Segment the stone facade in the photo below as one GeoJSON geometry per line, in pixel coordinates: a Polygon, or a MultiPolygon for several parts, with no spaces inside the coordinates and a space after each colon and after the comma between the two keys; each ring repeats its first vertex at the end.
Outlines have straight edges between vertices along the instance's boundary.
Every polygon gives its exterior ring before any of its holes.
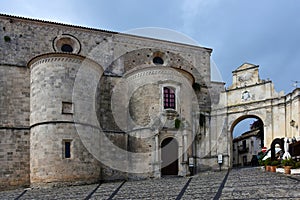
{"type": "MultiPolygon", "coordinates": [[[[263,136],[264,146],[269,148],[273,140],[277,138],[282,138],[286,137],[291,138],[295,137],[298,140],[300,140],[300,134],[298,126],[300,121],[299,108],[300,99],[299,96],[300,92],[299,88],[294,89],[292,92],[286,95],[282,92],[276,92],[272,81],[260,79],[258,71],[259,70],[259,66],[247,63],[243,63],[237,70],[233,71],[233,84],[223,94],[224,99],[226,97],[227,110],[225,111],[227,114],[227,131],[232,138],[232,133],[235,126],[244,119],[249,118],[255,118],[263,122],[263,136]]],[[[232,152],[231,148],[230,152],[232,152]]]]}
{"type": "Polygon", "coordinates": [[[217,157],[221,154],[223,159],[222,167],[226,169],[232,166],[232,128],[244,117],[255,116],[263,121],[265,126],[265,142],[269,145],[270,139],[281,134],[278,130],[298,136],[299,112],[294,112],[294,106],[298,106],[298,89],[286,96],[276,93],[270,81],[259,80],[257,67],[246,63],[235,71],[233,85],[226,91],[223,83],[211,81],[210,58],[213,49],[100,30],[28,19],[4,15],[0,15],[0,89],[1,93],[0,100],[0,189],[17,186],[37,186],[45,184],[77,184],[97,182],[103,180],[157,178],[169,174],[185,176],[209,169],[218,169],[217,157]],[[281,117],[272,113],[285,113],[284,126],[276,123],[281,117]],[[296,121],[293,128],[286,125],[292,120],[296,121]]]}
{"type": "MultiPolygon", "coordinates": [[[[193,149],[198,145],[193,143],[199,128],[200,107],[204,113],[207,125],[201,129],[203,133],[209,132],[208,123],[211,99],[210,60],[211,49],[99,30],[1,15],[0,19],[1,31],[1,61],[0,66],[1,74],[1,149],[1,187],[24,185],[38,186],[45,184],[75,184],[96,182],[100,180],[135,179],[154,177],[158,178],[163,175],[161,169],[171,163],[162,162],[162,146],[172,138],[175,142],[177,170],[173,174],[184,176],[189,174],[188,158],[197,156],[193,149]],[[165,108],[164,91],[167,87],[174,92],[175,107],[165,108]]],[[[212,167],[216,163],[212,164],[205,164],[206,167],[212,167]]],[[[194,164],[198,166],[199,162],[196,158],[194,164]]],[[[213,154],[209,158],[215,160],[213,154]]]]}

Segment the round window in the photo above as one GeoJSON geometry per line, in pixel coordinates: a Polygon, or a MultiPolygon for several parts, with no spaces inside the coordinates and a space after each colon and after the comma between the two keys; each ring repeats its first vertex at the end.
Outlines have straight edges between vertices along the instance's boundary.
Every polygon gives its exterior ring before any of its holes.
{"type": "Polygon", "coordinates": [[[61,51],[64,52],[72,53],[73,51],[73,47],[71,45],[67,44],[63,44],[61,48],[61,51]]]}
{"type": "Polygon", "coordinates": [[[153,63],[159,65],[163,65],[164,64],[164,60],[160,57],[157,56],[153,58],[153,63]]]}
{"type": "Polygon", "coordinates": [[[74,36],[67,34],[63,34],[58,36],[53,40],[53,47],[56,52],[74,53],[79,53],[81,48],[81,45],[77,38],[74,37],[74,36]]]}

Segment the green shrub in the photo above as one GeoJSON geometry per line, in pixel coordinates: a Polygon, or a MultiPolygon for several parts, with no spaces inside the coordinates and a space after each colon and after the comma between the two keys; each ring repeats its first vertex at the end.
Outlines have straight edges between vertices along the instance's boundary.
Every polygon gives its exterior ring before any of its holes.
{"type": "Polygon", "coordinates": [[[260,160],[258,161],[260,166],[265,166],[265,161],[264,160],[260,160]]]}
{"type": "Polygon", "coordinates": [[[286,159],[281,161],[281,164],[284,166],[292,166],[292,168],[295,164],[295,161],[294,160],[290,158],[291,159],[286,159]]]}
{"type": "Polygon", "coordinates": [[[296,162],[294,167],[296,168],[300,168],[300,161],[296,162]]]}
{"type": "Polygon", "coordinates": [[[280,162],[276,160],[271,162],[271,166],[277,166],[281,163],[280,162]]]}
{"type": "Polygon", "coordinates": [[[181,119],[175,119],[175,128],[178,129],[180,128],[181,121],[179,120],[181,119]]]}
{"type": "Polygon", "coordinates": [[[267,158],[264,162],[267,167],[267,165],[270,166],[271,164],[271,158],[267,158]]]}

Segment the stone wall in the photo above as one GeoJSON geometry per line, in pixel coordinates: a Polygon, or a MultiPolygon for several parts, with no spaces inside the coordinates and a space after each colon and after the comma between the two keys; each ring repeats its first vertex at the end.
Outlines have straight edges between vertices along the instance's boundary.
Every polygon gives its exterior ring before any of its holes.
{"type": "Polygon", "coordinates": [[[30,87],[29,70],[25,67],[13,66],[0,64],[0,189],[16,187],[20,185],[28,186],[30,182],[29,177],[29,159],[30,137],[29,125],[30,103],[30,87]]]}
{"type": "MultiPolygon", "coordinates": [[[[101,128],[105,131],[112,131],[121,132],[125,131],[120,127],[118,125],[116,121],[115,120],[116,117],[112,111],[112,106],[114,106],[114,104],[112,101],[112,94],[114,90],[114,87],[119,83],[120,79],[120,77],[114,77],[102,76],[99,82],[96,95],[96,99],[98,100],[96,103],[96,107],[97,117],[101,128]]],[[[120,104],[123,102],[121,98],[119,102],[120,104]]]]}
{"type": "Polygon", "coordinates": [[[31,185],[46,183],[65,183],[72,182],[87,183],[96,182],[101,179],[101,166],[99,161],[95,157],[93,149],[98,149],[99,144],[95,143],[96,140],[95,135],[97,129],[89,127],[96,127],[95,110],[93,104],[95,100],[92,94],[96,89],[99,74],[104,73],[98,65],[81,56],[70,54],[47,54],[37,57],[29,63],[31,74],[31,113],[30,117],[31,131],[30,165],[31,173],[31,185]],[[70,157],[65,157],[66,142],[70,143],[70,157]],[[92,75],[97,77],[95,82],[92,75]],[[85,136],[90,135],[89,139],[85,136]]]}
{"type": "Polygon", "coordinates": [[[116,132],[105,132],[102,136],[100,140],[101,140],[100,145],[100,153],[99,157],[98,157],[102,164],[101,172],[101,176],[102,180],[108,181],[117,180],[123,180],[128,178],[128,170],[127,170],[129,166],[128,157],[128,135],[124,133],[116,132]]]}
{"type": "MultiPolygon", "coordinates": [[[[101,179],[110,180],[116,179],[144,177],[152,177],[154,139],[150,128],[153,119],[162,113],[161,88],[165,85],[171,85],[177,88],[179,98],[177,111],[189,130],[193,127],[193,116],[192,111],[198,112],[198,102],[207,112],[211,101],[209,97],[210,79],[210,59],[211,49],[112,32],[8,16],[0,15],[0,123],[1,132],[0,147],[1,172],[0,181],[12,185],[21,185],[49,183],[57,184],[74,182],[79,183],[95,182],[101,179]],[[66,141],[71,143],[71,158],[64,158],[64,147],[66,141]],[[199,98],[195,97],[192,86],[195,82],[199,84],[201,89],[197,94],[199,98]],[[139,152],[146,153],[138,157],[129,158],[128,150],[134,153],[139,152]],[[70,52],[63,52],[62,47],[65,43],[71,47],[70,52]],[[163,58],[163,64],[155,62],[154,57],[163,58]],[[125,169],[115,165],[110,161],[118,161],[125,169]],[[124,79],[129,84],[127,88],[122,86],[124,79]],[[150,84],[140,87],[145,81],[145,77],[150,84]],[[135,174],[133,170],[143,170],[135,174]],[[137,124],[131,123],[130,118],[137,124]],[[146,134],[150,138],[143,138],[146,134]],[[132,76],[136,72],[136,76],[132,76]]],[[[169,127],[174,128],[172,123],[169,127]]]]}
{"type": "Polygon", "coordinates": [[[137,126],[145,127],[150,125],[151,119],[151,113],[159,113],[160,111],[159,107],[160,103],[160,89],[158,85],[159,84],[148,84],[142,86],[138,88],[134,92],[130,98],[129,105],[129,113],[131,118],[136,125],[137,126]]]}
{"type": "Polygon", "coordinates": [[[101,163],[89,152],[86,140],[82,141],[82,139],[78,133],[78,127],[74,126],[74,124],[62,123],[51,123],[37,126],[31,128],[31,135],[30,142],[31,140],[30,155],[30,177],[31,185],[34,186],[46,184],[73,184],[94,183],[101,180],[101,163]],[[66,158],[64,152],[64,142],[68,140],[71,144],[70,153],[70,158],[66,158]]]}
{"type": "MultiPolygon", "coordinates": [[[[175,43],[159,40],[145,38],[118,33],[87,28],[54,23],[49,23],[36,20],[31,20],[3,15],[0,15],[0,46],[3,47],[0,57],[1,62],[21,66],[26,66],[26,63],[33,57],[46,53],[55,52],[55,42],[57,37],[61,37],[64,35],[69,35],[79,42],[80,49],[77,53],[93,59],[106,69],[112,62],[126,54],[133,51],[146,48],[158,49],[163,52],[172,52],[179,57],[171,62],[177,62],[179,58],[184,58],[187,62],[196,67],[205,79],[205,82],[210,82],[210,65],[209,67],[211,49],[194,46],[175,43]],[[3,38],[9,38],[9,41],[3,38]]],[[[128,61],[132,63],[132,58],[128,61]]],[[[138,58],[136,58],[136,62],[138,62],[138,58]]]]}
{"type": "Polygon", "coordinates": [[[29,129],[0,129],[0,137],[1,135],[0,144],[0,190],[5,189],[12,188],[20,186],[30,186],[29,172],[30,174],[29,163],[30,136],[29,129]]]}
{"type": "Polygon", "coordinates": [[[3,65],[0,64],[0,95],[1,93],[0,100],[0,127],[20,128],[24,128],[24,127],[28,128],[29,124],[29,117],[30,109],[29,105],[30,97],[30,87],[29,70],[24,67],[19,67],[3,65]]]}

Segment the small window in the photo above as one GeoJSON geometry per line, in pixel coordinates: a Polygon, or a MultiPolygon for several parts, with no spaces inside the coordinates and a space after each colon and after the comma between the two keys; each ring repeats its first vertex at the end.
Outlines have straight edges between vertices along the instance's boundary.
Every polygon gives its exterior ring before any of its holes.
{"type": "Polygon", "coordinates": [[[243,140],[242,145],[244,150],[245,148],[246,150],[246,140],[243,140]]]}
{"type": "Polygon", "coordinates": [[[71,141],[67,140],[65,141],[63,141],[63,146],[64,146],[63,150],[64,158],[71,158],[71,141]]]}
{"type": "Polygon", "coordinates": [[[200,115],[199,123],[201,127],[204,127],[206,122],[205,117],[205,115],[201,114],[200,115]]]}
{"type": "Polygon", "coordinates": [[[153,58],[153,63],[159,65],[163,65],[164,64],[164,60],[160,57],[157,56],[153,58]]]}
{"type": "Polygon", "coordinates": [[[56,52],[60,52],[69,53],[79,54],[81,49],[81,45],[79,41],[76,37],[69,34],[61,34],[54,38],[53,43],[53,47],[56,52]]]}
{"type": "Polygon", "coordinates": [[[63,44],[61,48],[61,51],[64,52],[72,53],[73,51],[73,47],[71,45],[67,44],[63,44]]]}
{"type": "Polygon", "coordinates": [[[164,87],[164,109],[174,109],[176,108],[176,104],[175,91],[174,89],[168,87],[164,87]]]}
{"type": "Polygon", "coordinates": [[[73,103],[71,102],[62,102],[62,114],[73,114],[73,103]]]}

